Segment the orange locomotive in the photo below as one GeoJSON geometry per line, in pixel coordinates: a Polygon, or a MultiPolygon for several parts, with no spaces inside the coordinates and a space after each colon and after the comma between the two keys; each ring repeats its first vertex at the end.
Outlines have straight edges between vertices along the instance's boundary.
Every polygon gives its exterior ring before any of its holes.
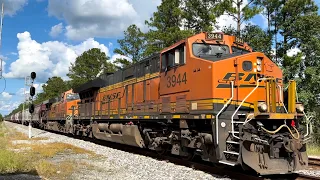
{"type": "Polygon", "coordinates": [[[78,112],[76,108],[79,101],[79,96],[77,93],[73,93],[72,89],[61,94],[61,96],[57,98],[55,98],[42,102],[42,104],[46,104],[47,108],[43,114],[41,121],[40,127],[44,127],[48,129],[58,130],[59,129],[63,129],[64,132],[73,132],[72,128],[73,126],[73,119],[77,116],[77,112],[78,112]],[[59,122],[61,123],[56,123],[59,122]]]}
{"type": "Polygon", "coordinates": [[[155,54],[131,66],[113,73],[105,74],[96,79],[86,83],[73,90],[80,95],[80,101],[76,107],[79,113],[77,118],[72,116],[70,123],[52,121],[50,126],[45,127],[52,130],[57,124],[66,131],[109,141],[131,145],[155,150],[161,153],[169,151],[173,154],[189,158],[199,155],[204,160],[233,166],[240,165],[247,170],[253,170],[260,174],[271,174],[286,173],[305,168],[308,163],[305,140],[309,133],[304,135],[300,126],[300,122],[304,117],[303,107],[301,103],[296,102],[296,88],[294,80],[289,82],[288,90],[283,91],[282,72],[280,68],[262,53],[255,52],[240,38],[220,33],[201,33],[185,39],[165,49],[159,54],[155,54]],[[66,130],[71,123],[73,128],[66,130]]]}

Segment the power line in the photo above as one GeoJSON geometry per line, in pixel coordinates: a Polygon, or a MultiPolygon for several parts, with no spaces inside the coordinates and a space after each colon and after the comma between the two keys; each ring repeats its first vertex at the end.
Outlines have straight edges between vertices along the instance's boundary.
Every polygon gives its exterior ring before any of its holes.
{"type": "MultiPolygon", "coordinates": [[[[1,17],[0,32],[0,49],[2,46],[2,31],[3,23],[4,9],[4,3],[2,3],[2,10],[1,17]]],[[[3,66],[2,68],[3,60],[1,57],[1,61],[0,74],[0,78],[2,78],[3,66]]]]}

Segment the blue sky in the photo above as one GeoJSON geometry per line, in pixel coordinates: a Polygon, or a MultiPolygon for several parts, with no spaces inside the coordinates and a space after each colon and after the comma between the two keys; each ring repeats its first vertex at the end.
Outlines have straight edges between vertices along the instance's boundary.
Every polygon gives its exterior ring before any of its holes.
{"type": "MultiPolygon", "coordinates": [[[[6,80],[6,87],[4,78],[0,79],[0,114],[8,114],[22,102],[24,97],[23,94],[24,77],[34,71],[38,74],[35,83],[37,93],[42,91],[41,85],[46,82],[48,77],[59,76],[66,79],[66,75],[70,62],[74,62],[75,58],[84,51],[94,47],[99,47],[113,60],[120,56],[113,53],[114,48],[118,47],[117,39],[123,37],[123,31],[129,25],[135,23],[145,31],[144,20],[149,19],[162,0],[52,0],[0,0],[0,3],[4,2],[5,15],[3,23],[1,55],[5,62],[3,75],[6,80]]],[[[263,27],[266,27],[266,20],[261,15],[257,15],[250,21],[263,27]]],[[[222,17],[218,19],[219,25],[236,25],[229,17],[222,17]]],[[[319,5],[320,0],[316,0],[317,4],[319,5]]]]}

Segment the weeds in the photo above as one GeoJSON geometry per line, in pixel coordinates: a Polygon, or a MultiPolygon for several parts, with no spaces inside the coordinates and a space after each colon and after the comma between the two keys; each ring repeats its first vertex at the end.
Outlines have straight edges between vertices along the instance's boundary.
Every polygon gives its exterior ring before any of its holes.
{"type": "Polygon", "coordinates": [[[94,153],[90,151],[85,150],[71,145],[70,144],[60,143],[49,143],[45,144],[19,144],[13,145],[11,146],[15,149],[30,149],[34,154],[38,155],[43,158],[51,158],[57,155],[57,154],[66,153],[81,154],[85,154],[94,155],[94,153]]]}
{"type": "Polygon", "coordinates": [[[307,147],[307,154],[310,155],[316,156],[320,156],[320,146],[318,145],[312,144],[308,144],[307,147]]]}
{"type": "Polygon", "coordinates": [[[39,175],[47,178],[62,179],[68,177],[78,168],[79,162],[73,162],[68,160],[64,160],[59,162],[52,162],[55,156],[60,155],[65,155],[66,157],[71,154],[87,154],[92,156],[96,156],[93,152],[89,151],[73,146],[69,144],[61,143],[53,143],[41,144],[36,141],[39,140],[45,140],[48,138],[32,138],[31,140],[24,134],[5,127],[3,123],[0,122],[0,174],[21,173],[31,173],[31,174],[35,172],[39,175]],[[11,143],[16,140],[26,140],[26,143],[18,143],[20,144],[11,143]],[[14,148],[15,152],[11,150],[9,150],[14,148]]]}
{"type": "Polygon", "coordinates": [[[33,167],[29,165],[29,160],[24,156],[18,153],[2,149],[0,152],[0,173],[2,174],[15,173],[20,172],[18,173],[25,172],[31,172],[33,169],[33,167]]]}
{"type": "Polygon", "coordinates": [[[70,161],[65,161],[61,162],[58,164],[53,163],[47,160],[40,160],[35,167],[38,173],[46,177],[55,177],[59,179],[61,179],[70,175],[74,170],[74,164],[70,161]]]}

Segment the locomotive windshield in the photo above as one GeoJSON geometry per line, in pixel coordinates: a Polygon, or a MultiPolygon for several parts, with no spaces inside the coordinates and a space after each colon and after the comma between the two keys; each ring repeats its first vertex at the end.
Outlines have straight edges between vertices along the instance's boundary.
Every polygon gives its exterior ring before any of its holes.
{"type": "Polygon", "coordinates": [[[239,53],[243,54],[250,53],[250,51],[239,47],[233,46],[232,47],[232,52],[235,53],[239,53]]]}
{"type": "Polygon", "coordinates": [[[193,44],[193,52],[195,56],[203,56],[201,55],[210,56],[216,56],[218,54],[230,54],[229,47],[225,45],[213,44],[193,44]]]}
{"type": "Polygon", "coordinates": [[[66,100],[69,101],[80,99],[79,94],[75,93],[70,93],[66,95],[66,100]]]}

